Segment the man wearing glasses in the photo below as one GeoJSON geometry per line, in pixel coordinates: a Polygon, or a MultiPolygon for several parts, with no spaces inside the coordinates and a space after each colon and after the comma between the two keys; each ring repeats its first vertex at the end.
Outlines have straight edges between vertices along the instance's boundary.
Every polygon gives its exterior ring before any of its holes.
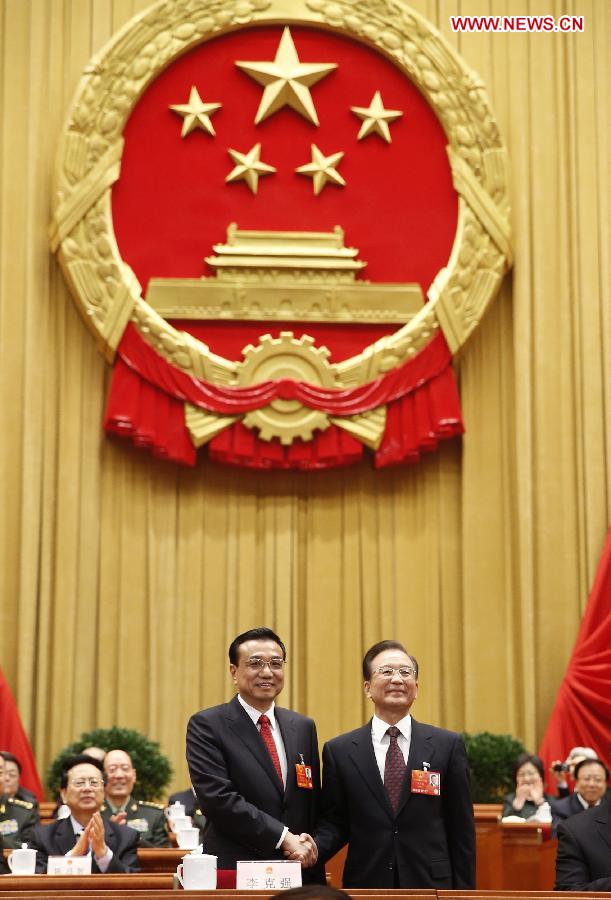
{"type": "Polygon", "coordinates": [[[418,691],[418,663],[399,642],[385,640],[370,648],[363,659],[364,695],[374,703],[374,716],[367,725],[329,741],[323,749],[322,815],[314,837],[322,860],[327,860],[348,842],[343,888],[396,888],[475,889],[475,836],[468,766],[463,742],[458,734],[415,721],[409,713],[418,691]]]}
{"type": "Polygon", "coordinates": [[[236,637],[229,647],[229,670],[238,693],[230,702],[198,712],[191,717],[187,731],[187,757],[192,785],[206,819],[203,836],[204,851],[218,856],[218,869],[235,869],[237,860],[272,859],[290,855],[312,869],[304,874],[304,881],[323,881],[323,873],[316,865],[316,850],[309,835],[314,827],[320,788],[320,773],[316,728],[312,720],[290,710],[277,707],[274,702],[284,686],[286,651],[281,639],[269,628],[254,628],[236,637]]]}
{"type": "Polygon", "coordinates": [[[136,851],[139,839],[138,831],[102,819],[100,811],[104,798],[104,777],[102,763],[86,755],[80,755],[69,758],[63,765],[60,784],[62,802],[68,806],[70,815],[49,825],[38,825],[32,831],[28,846],[37,850],[36,863],[36,873],[46,873],[49,856],[92,856],[91,873],[124,873],[138,870],[136,851]]]}

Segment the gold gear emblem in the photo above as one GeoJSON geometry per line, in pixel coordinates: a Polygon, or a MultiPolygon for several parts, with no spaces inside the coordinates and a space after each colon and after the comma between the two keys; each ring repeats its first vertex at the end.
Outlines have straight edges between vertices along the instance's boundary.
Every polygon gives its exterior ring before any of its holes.
{"type": "MultiPolygon", "coordinates": [[[[330,352],[325,346],[314,347],[314,339],[308,334],[296,339],[292,331],[283,331],[277,339],[268,334],[260,336],[258,346],[248,345],[243,349],[244,361],[238,365],[236,385],[242,387],[272,380],[289,379],[319,386],[332,388],[337,386],[332,368],[327,361],[330,352]]],[[[311,440],[314,429],[325,430],[330,424],[328,417],[324,412],[310,409],[302,405],[298,400],[277,398],[267,406],[248,413],[242,421],[247,428],[258,428],[260,439],[268,441],[277,436],[283,445],[289,445],[298,437],[305,441],[311,440]]]]}

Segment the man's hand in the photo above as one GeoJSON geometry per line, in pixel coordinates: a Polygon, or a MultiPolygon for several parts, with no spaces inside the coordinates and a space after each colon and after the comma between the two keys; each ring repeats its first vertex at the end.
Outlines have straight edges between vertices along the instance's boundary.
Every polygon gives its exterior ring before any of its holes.
{"type": "Polygon", "coordinates": [[[311,836],[306,833],[302,833],[299,837],[289,832],[288,832],[281,846],[283,853],[286,858],[300,862],[303,867],[307,868],[313,866],[317,860],[318,856],[316,845],[311,836]]]}
{"type": "Polygon", "coordinates": [[[123,811],[110,816],[110,821],[118,825],[125,825],[127,821],[127,812],[123,811]]]}
{"type": "Polygon", "coordinates": [[[307,867],[314,866],[318,859],[318,851],[317,846],[313,838],[308,833],[301,833],[299,839],[305,846],[309,848],[310,858],[310,862],[304,865],[307,867]]]}
{"type": "Polygon", "coordinates": [[[89,843],[87,835],[87,828],[82,831],[75,845],[68,855],[73,856],[86,856],[89,852],[89,843]]]}
{"type": "Polygon", "coordinates": [[[105,840],[105,835],[103,821],[99,812],[96,812],[90,820],[83,834],[88,834],[88,841],[90,842],[92,851],[96,858],[100,858],[106,855],[108,850],[105,840]]]}

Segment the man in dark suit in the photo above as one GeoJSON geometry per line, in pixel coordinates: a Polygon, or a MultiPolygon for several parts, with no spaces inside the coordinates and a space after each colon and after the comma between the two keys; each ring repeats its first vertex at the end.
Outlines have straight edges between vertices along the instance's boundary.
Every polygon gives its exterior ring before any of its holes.
{"type": "Polygon", "coordinates": [[[320,857],[324,862],[348,842],[348,850],[343,879],[344,888],[408,888],[475,889],[475,835],[467,759],[463,742],[458,734],[418,722],[408,714],[418,691],[418,664],[396,641],[381,641],[367,652],[363,660],[364,692],[374,705],[375,715],[367,725],[329,741],[323,749],[322,814],[314,835],[320,857]]]}
{"type": "MultiPolygon", "coordinates": [[[[315,849],[309,835],[314,826],[319,795],[320,772],[316,728],[312,720],[292,711],[275,706],[274,701],[283,688],[286,651],[281,639],[268,628],[255,628],[236,637],[229,648],[230,673],[239,693],[230,702],[198,712],[191,717],[187,731],[187,758],[192,784],[206,819],[204,830],[204,851],[218,856],[218,869],[235,869],[238,860],[283,858],[283,852],[309,866],[315,862],[315,849]]],[[[304,875],[304,880],[323,880],[323,873],[316,867],[304,875]]]]}
{"type": "Polygon", "coordinates": [[[556,863],[556,879],[555,890],[577,891],[611,891],[611,808],[608,801],[603,801],[599,806],[583,811],[578,815],[558,824],[558,845],[556,863]]]}
{"type": "Polygon", "coordinates": [[[63,765],[60,785],[62,802],[70,808],[70,816],[56,821],[49,825],[38,825],[32,831],[28,845],[37,850],[36,873],[45,873],[49,856],[92,856],[92,873],[124,873],[138,870],[136,851],[139,839],[138,831],[103,820],[99,811],[104,799],[104,779],[102,763],[83,754],[69,759],[63,765]]]}
{"type": "Polygon", "coordinates": [[[586,758],[577,764],[574,771],[575,785],[573,793],[566,797],[555,801],[552,807],[553,834],[555,835],[560,822],[581,813],[591,807],[600,805],[604,800],[607,789],[609,777],[609,772],[604,763],[599,759],[586,758]]]}

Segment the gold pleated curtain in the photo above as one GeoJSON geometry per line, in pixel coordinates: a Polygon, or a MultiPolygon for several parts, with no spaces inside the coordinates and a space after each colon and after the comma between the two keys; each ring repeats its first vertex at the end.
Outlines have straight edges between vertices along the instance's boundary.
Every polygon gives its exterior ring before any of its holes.
{"type": "Polygon", "coordinates": [[[202,463],[194,470],[179,469],[102,436],[101,421],[109,371],[73,304],[47,243],[55,153],[67,110],[85,63],[131,16],[147,7],[145,0],[1,0],[0,211],[0,659],[41,766],[83,730],[117,724],[142,730],[160,742],[176,767],[175,786],[185,785],[184,728],[190,712],[231,696],[225,649],[236,632],[263,623],[278,629],[289,647],[289,672],[283,701],[316,718],[322,739],[361,724],[369,713],[361,688],[360,659],[366,646],[383,637],[401,638],[421,662],[420,695],[413,714],[447,728],[514,733],[534,749],[541,737],[571,650],[606,532],[611,498],[611,305],[609,297],[609,3],[605,0],[417,0],[411,5],[434,23],[485,81],[510,157],[515,264],[489,314],[456,361],[467,433],[413,467],[376,472],[367,464],[325,473],[254,473],[202,463]],[[585,16],[584,34],[454,34],[450,14],[544,14],[585,16]]]}

